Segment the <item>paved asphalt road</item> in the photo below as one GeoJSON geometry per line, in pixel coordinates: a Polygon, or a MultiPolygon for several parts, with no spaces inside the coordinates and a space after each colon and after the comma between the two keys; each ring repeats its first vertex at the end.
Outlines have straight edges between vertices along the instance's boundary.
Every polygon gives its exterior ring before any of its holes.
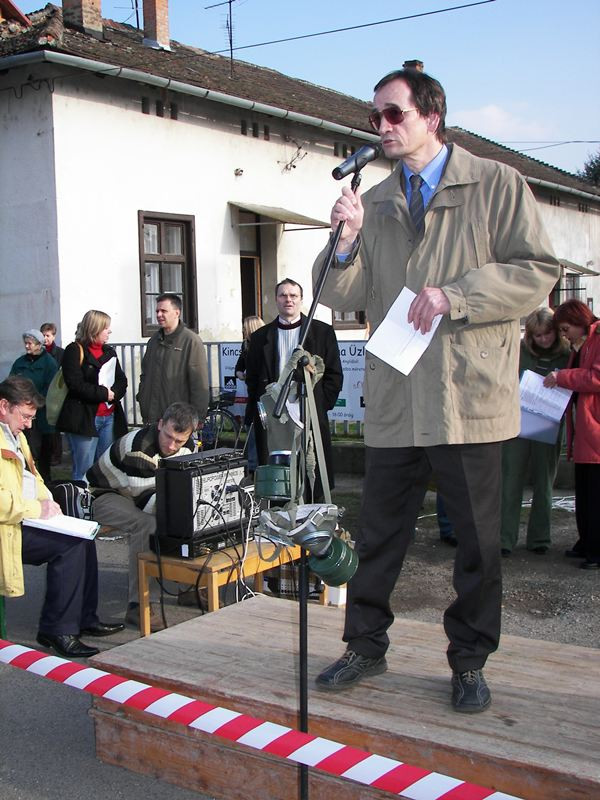
{"type": "MultiPolygon", "coordinates": [[[[0,800],[209,800],[206,795],[178,788],[149,776],[139,775],[121,768],[104,764],[95,757],[94,726],[88,712],[92,700],[84,693],[6,665],[0,665],[0,800]]],[[[105,620],[120,620],[124,615],[127,587],[127,547],[125,539],[97,542],[100,567],[100,619],[105,620]]],[[[45,567],[26,567],[26,597],[6,600],[8,636],[10,641],[41,649],[36,643],[37,621],[44,591],[45,567]]],[[[122,633],[96,641],[103,650],[136,638],[137,632],[129,627],[122,633]]],[[[188,618],[195,612],[169,604],[166,618],[171,624],[188,618]]]]}

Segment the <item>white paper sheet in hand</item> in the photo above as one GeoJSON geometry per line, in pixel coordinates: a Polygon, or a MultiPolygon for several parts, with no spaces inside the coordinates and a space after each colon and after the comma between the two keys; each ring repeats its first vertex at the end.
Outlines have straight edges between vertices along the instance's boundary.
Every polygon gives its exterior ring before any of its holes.
{"type": "Polygon", "coordinates": [[[441,320],[441,315],[436,316],[433,321],[431,330],[425,334],[415,330],[412,324],[407,321],[409,308],[416,295],[413,291],[404,287],[379,326],[371,337],[365,349],[407,376],[427,348],[441,320]]]}
{"type": "MultiPolygon", "coordinates": [[[[114,385],[116,376],[116,367],[117,359],[113,357],[103,364],[99,371],[98,384],[110,389],[114,385]]],[[[106,404],[108,408],[111,408],[112,404],[107,402],[106,404]]]]}

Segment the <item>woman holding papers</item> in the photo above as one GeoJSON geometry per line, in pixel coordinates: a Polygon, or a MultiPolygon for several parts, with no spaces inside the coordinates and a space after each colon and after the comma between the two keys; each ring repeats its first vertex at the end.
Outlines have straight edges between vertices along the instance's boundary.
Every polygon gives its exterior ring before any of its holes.
{"type": "MultiPolygon", "coordinates": [[[[504,442],[502,457],[502,496],[501,553],[506,557],[510,555],[518,539],[523,490],[529,465],[533,488],[532,504],[528,522],[526,544],[528,550],[540,555],[545,554],[550,546],[552,488],[556,474],[562,439],[562,426],[555,444],[551,444],[519,437],[504,442]]],[[[528,315],[525,324],[525,331],[520,350],[519,375],[528,369],[544,376],[567,365],[568,358],[568,347],[555,330],[552,309],[540,308],[528,315]]]]}
{"type": "Polygon", "coordinates": [[[555,314],[555,325],[560,333],[571,343],[571,353],[567,367],[550,373],[544,380],[544,385],[550,387],[559,386],[572,390],[573,394],[566,412],[568,458],[575,462],[575,494],[576,516],[579,539],[571,549],[566,551],[565,556],[584,559],[580,566],[584,569],[600,569],[600,532],[598,506],[598,498],[600,494],[600,323],[588,306],[577,300],[568,300],[557,308],[555,314]]]}
{"type": "Polygon", "coordinates": [[[115,350],[107,344],[110,333],[110,317],[102,311],[90,310],[84,316],[78,327],[75,341],[67,346],[63,355],[62,369],[68,393],[57,422],[57,429],[66,433],[72,453],[72,479],[85,481],[85,473],[110,445],[114,440],[127,432],[127,425],[120,401],[127,389],[127,379],[120,366],[115,350]]]}

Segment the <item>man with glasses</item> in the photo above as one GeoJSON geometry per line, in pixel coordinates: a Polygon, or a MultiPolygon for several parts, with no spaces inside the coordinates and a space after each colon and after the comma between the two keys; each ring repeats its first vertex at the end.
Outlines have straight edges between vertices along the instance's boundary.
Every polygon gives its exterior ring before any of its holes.
{"type": "MultiPolygon", "coordinates": [[[[366,466],[360,529],[355,539],[360,566],[349,587],[345,629],[346,654],[317,677],[318,688],[338,691],[386,670],[387,631],[393,620],[390,601],[432,472],[458,539],[454,575],[456,598],[443,615],[452,677],[452,704],[456,711],[471,713],[485,710],[492,700],[481,669],[499,643],[501,610],[500,525],[501,441],[518,435],[520,422],[518,392],[519,319],[545,300],[559,276],[559,268],[542,225],[533,196],[521,175],[508,166],[473,156],[458,146],[445,143],[446,98],[440,82],[414,68],[388,74],[376,84],[370,123],[379,134],[385,157],[399,161],[394,172],[362,197],[345,188],[331,211],[332,228],[346,222],[321,301],[338,311],[364,310],[374,332],[404,286],[416,293],[405,321],[423,334],[430,331],[434,317],[441,316],[440,324],[423,356],[407,377],[368,352],[364,377],[366,466]]],[[[318,276],[324,253],[314,267],[318,276]]]]}
{"type": "MultiPolygon", "coordinates": [[[[293,279],[285,278],[275,286],[275,298],[278,314],[277,318],[252,334],[248,350],[246,366],[246,379],[249,400],[255,407],[269,384],[277,382],[299,341],[301,328],[305,317],[301,312],[303,300],[303,287],[293,279]]],[[[333,457],[327,412],[334,408],[343,384],[343,375],[338,344],[333,327],[321,321],[313,320],[305,344],[306,351],[321,358],[324,365],[324,372],[314,389],[314,397],[323,445],[326,467],[330,486],[334,487],[333,457]]],[[[259,464],[267,464],[269,451],[266,433],[256,411],[254,423],[255,427],[259,464]]],[[[317,503],[323,496],[321,476],[317,473],[312,499],[317,503]]]]}
{"type": "Polygon", "coordinates": [[[11,597],[24,595],[23,564],[47,565],[46,595],[40,618],[37,642],[67,658],[89,657],[100,651],[80,641],[80,634],[95,637],[110,635],[124,629],[123,625],[100,622],[96,612],[98,596],[98,579],[95,543],[27,525],[25,519],[48,519],[60,513],[60,507],[54,501],[36,469],[23,431],[30,427],[44,401],[30,380],[19,376],[10,376],[0,383],[0,594],[11,597]]]}

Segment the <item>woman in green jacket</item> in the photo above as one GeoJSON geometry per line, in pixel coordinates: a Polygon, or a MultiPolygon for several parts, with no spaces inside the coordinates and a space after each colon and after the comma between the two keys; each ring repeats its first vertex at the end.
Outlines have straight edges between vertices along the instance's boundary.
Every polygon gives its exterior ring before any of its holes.
{"type": "MultiPolygon", "coordinates": [[[[556,475],[564,429],[561,425],[556,444],[550,444],[518,437],[504,442],[502,457],[502,497],[501,552],[506,557],[510,555],[518,540],[523,490],[527,476],[528,465],[532,481],[533,493],[527,529],[526,548],[539,555],[545,554],[550,546],[552,488],[556,475]]],[[[544,376],[553,370],[565,368],[569,356],[568,343],[557,336],[553,323],[553,311],[548,308],[539,308],[527,317],[525,324],[525,333],[521,343],[519,369],[519,376],[527,369],[544,376]]]]}
{"type": "MultiPolygon", "coordinates": [[[[39,393],[45,398],[50,384],[58,368],[56,360],[46,352],[44,336],[38,329],[30,329],[23,334],[25,354],[17,359],[12,365],[10,375],[18,375],[30,379],[39,393]]],[[[24,432],[37,467],[43,480],[47,485],[51,480],[51,474],[50,465],[54,443],[54,428],[47,423],[45,407],[41,407],[38,411],[31,427],[24,432]]]]}

